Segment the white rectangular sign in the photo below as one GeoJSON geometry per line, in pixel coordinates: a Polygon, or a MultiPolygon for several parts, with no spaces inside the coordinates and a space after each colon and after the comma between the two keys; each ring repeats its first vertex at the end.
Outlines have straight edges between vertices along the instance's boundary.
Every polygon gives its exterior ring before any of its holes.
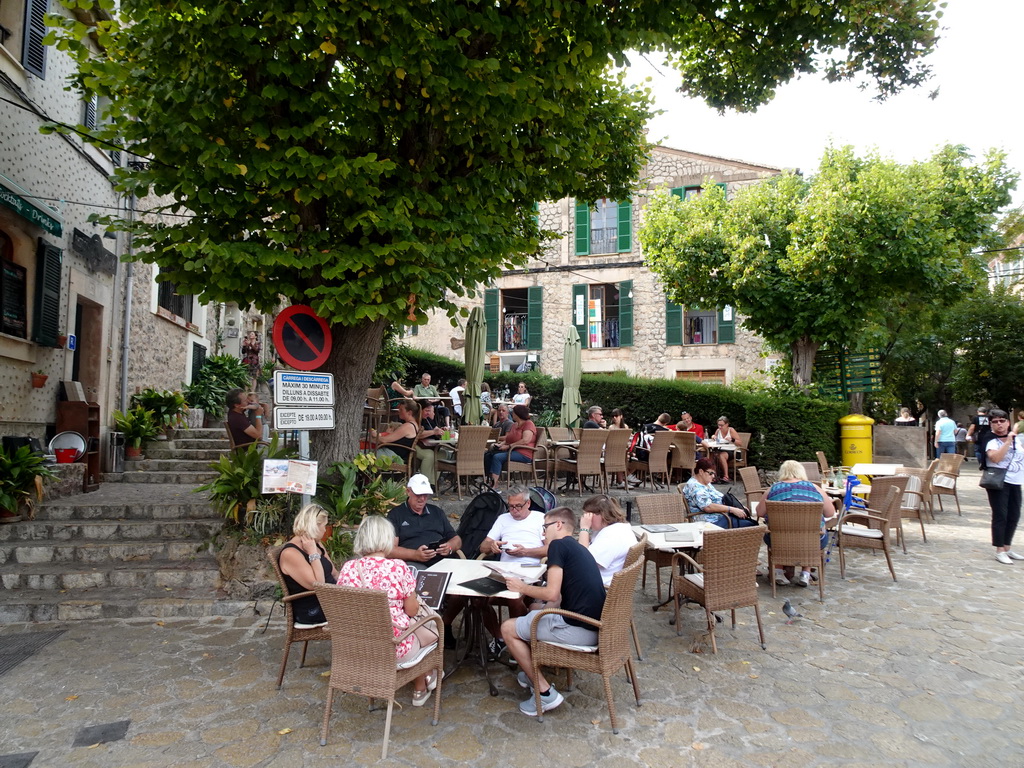
{"type": "Polygon", "coordinates": [[[288,407],[274,406],[274,425],[276,430],[330,430],[335,428],[334,411],[332,407],[319,408],[305,407],[288,407]]]}
{"type": "Polygon", "coordinates": [[[334,400],[333,373],[317,373],[276,370],[274,374],[274,405],[289,405],[334,406],[334,400]]]}

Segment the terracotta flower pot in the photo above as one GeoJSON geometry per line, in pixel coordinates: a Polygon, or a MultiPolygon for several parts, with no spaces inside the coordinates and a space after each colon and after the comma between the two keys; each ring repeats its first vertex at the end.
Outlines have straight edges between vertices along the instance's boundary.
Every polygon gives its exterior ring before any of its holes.
{"type": "Polygon", "coordinates": [[[48,378],[48,375],[33,372],[31,375],[32,379],[32,384],[33,388],[42,388],[45,384],[48,378]]]}
{"type": "Polygon", "coordinates": [[[141,447],[127,445],[125,448],[125,457],[128,459],[135,460],[140,459],[142,455],[142,451],[141,447]]]}

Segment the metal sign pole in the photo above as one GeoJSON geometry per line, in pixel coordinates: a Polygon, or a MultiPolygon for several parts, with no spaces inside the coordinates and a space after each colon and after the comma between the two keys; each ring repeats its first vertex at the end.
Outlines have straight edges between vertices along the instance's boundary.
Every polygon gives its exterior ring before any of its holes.
{"type": "MultiPolygon", "coordinates": [[[[310,451],[309,434],[308,430],[299,430],[299,456],[300,460],[308,460],[310,451]]],[[[304,507],[310,503],[311,499],[310,494],[302,494],[302,506],[304,507]]]]}

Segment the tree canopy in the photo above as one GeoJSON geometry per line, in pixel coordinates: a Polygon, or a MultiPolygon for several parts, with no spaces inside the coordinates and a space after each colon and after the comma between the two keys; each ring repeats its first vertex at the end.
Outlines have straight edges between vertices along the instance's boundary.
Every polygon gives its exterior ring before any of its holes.
{"type": "Polygon", "coordinates": [[[685,304],[734,307],[744,318],[744,324],[774,346],[791,349],[794,384],[808,385],[815,353],[820,346],[856,347],[866,326],[884,320],[885,309],[895,300],[911,304],[955,299],[985,278],[983,266],[970,251],[989,239],[998,209],[1008,203],[1017,175],[1006,167],[1002,153],[992,151],[976,164],[964,147],[946,146],[927,161],[903,165],[875,156],[859,159],[850,147],[826,150],[817,174],[809,180],[791,173],[739,190],[731,201],[719,187],[708,186],[700,197],[687,201],[660,195],[650,204],[640,236],[648,266],[661,277],[671,298],[685,304]]]}
{"type": "MultiPolygon", "coordinates": [[[[720,108],[752,109],[770,98],[776,85],[800,73],[819,71],[832,80],[866,76],[883,96],[929,76],[925,55],[935,46],[939,11],[932,0],[777,0],[756,3],[572,0],[408,0],[349,2],[250,0],[222,3],[123,1],[113,19],[92,14],[96,0],[62,0],[74,15],[54,18],[57,45],[77,58],[76,88],[108,99],[104,127],[94,132],[96,140],[122,144],[148,163],[117,172],[120,190],[167,201],[158,213],[119,224],[135,232],[142,259],[160,264],[162,277],[207,301],[235,301],[271,310],[281,299],[310,304],[334,326],[335,350],[325,366],[336,373],[340,403],[358,407],[386,324],[420,322],[428,308],[454,309],[458,298],[491,281],[499,268],[522,262],[540,241],[531,207],[538,199],[626,197],[644,162],[649,93],[626,85],[616,69],[630,50],[668,52],[680,75],[680,89],[720,108]]],[[[335,443],[354,445],[355,428],[342,426],[335,443]]],[[[114,0],[99,0],[98,7],[111,11],[114,0]]]]}

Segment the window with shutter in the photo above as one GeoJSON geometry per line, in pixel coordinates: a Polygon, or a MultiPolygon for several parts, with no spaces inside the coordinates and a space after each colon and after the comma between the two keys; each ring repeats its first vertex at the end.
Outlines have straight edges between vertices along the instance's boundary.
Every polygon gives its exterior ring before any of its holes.
{"type": "Polygon", "coordinates": [[[538,350],[542,348],[543,340],[542,334],[543,324],[543,288],[539,286],[529,287],[527,292],[528,298],[528,311],[526,341],[527,349],[538,350]]]}
{"type": "Polygon", "coordinates": [[[735,343],[735,320],[734,311],[732,307],[727,306],[718,311],[718,336],[717,340],[719,344],[735,343]]]}
{"type": "Polygon", "coordinates": [[[499,337],[500,325],[498,317],[499,310],[498,303],[498,289],[486,289],[484,295],[484,315],[486,330],[485,339],[485,343],[487,351],[495,351],[499,349],[499,337]]]}
{"type": "Polygon", "coordinates": [[[45,17],[49,10],[49,0],[27,0],[26,5],[22,57],[22,64],[26,71],[41,78],[45,78],[46,70],[46,47],[42,42],[47,32],[45,17]]]}
{"type": "Polygon", "coordinates": [[[589,295],[588,286],[584,284],[577,284],[572,286],[572,322],[576,328],[581,340],[581,348],[586,349],[588,345],[588,297],[589,295]]]}
{"type": "Polygon", "coordinates": [[[683,306],[666,299],[666,345],[670,346],[683,344],[683,306]]]}
{"type": "Polygon", "coordinates": [[[192,347],[192,383],[195,383],[199,372],[204,365],[207,355],[207,348],[200,344],[193,342],[192,347]]]}
{"type": "Polygon", "coordinates": [[[633,347],[633,300],[632,295],[633,281],[623,281],[618,284],[619,298],[618,316],[619,328],[619,347],[633,347]]]}
{"type": "Polygon", "coordinates": [[[575,214],[575,255],[590,255],[590,208],[588,204],[584,202],[577,202],[575,214]]]}
{"type": "Polygon", "coordinates": [[[84,107],[82,123],[85,128],[91,130],[96,128],[97,122],[97,112],[98,100],[96,95],[92,95],[83,102],[84,107]]]}
{"type": "Polygon", "coordinates": [[[630,201],[626,201],[617,203],[617,251],[620,253],[630,252],[632,249],[631,239],[632,221],[632,206],[630,201]]]}
{"type": "Polygon", "coordinates": [[[40,239],[37,251],[36,293],[33,328],[33,341],[43,346],[55,347],[60,330],[60,306],[62,275],[62,250],[40,239]]]}

